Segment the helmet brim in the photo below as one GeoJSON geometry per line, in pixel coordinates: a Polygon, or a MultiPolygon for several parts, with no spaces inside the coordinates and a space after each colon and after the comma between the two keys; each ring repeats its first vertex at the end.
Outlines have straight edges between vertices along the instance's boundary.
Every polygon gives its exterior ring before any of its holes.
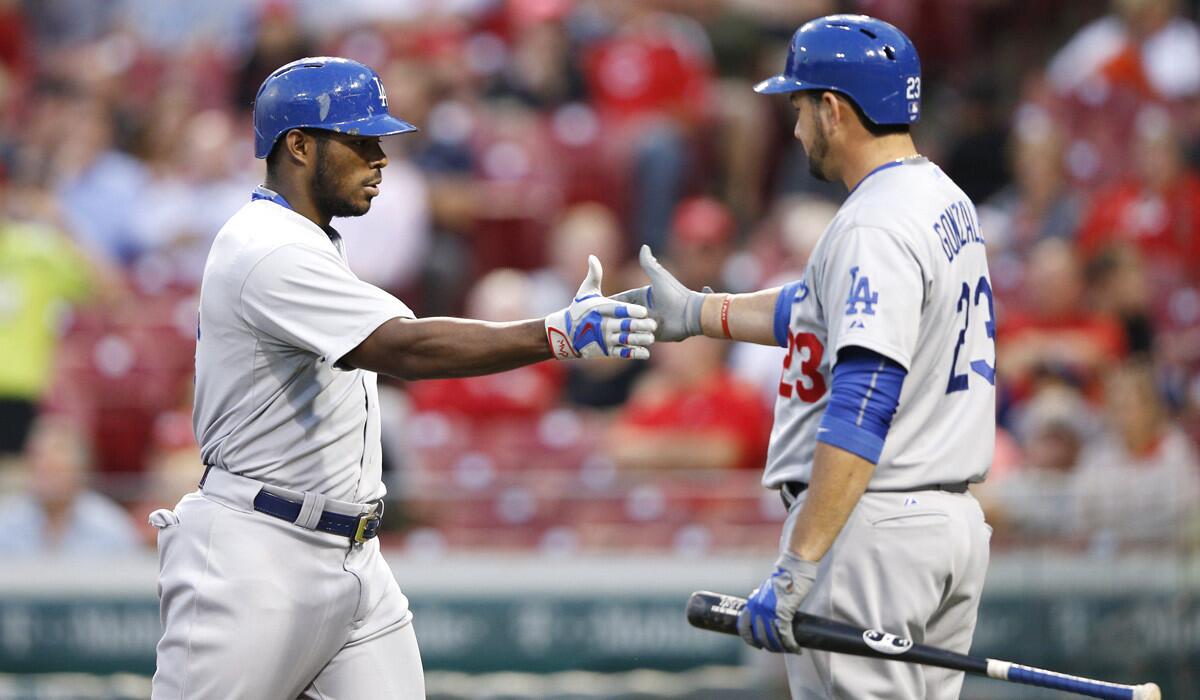
{"type": "Polygon", "coordinates": [[[292,129],[312,128],[344,134],[377,137],[394,135],[418,131],[415,125],[386,113],[364,119],[332,124],[310,125],[303,124],[291,127],[282,132],[271,142],[262,144],[255,154],[256,158],[266,158],[282,134],[292,129]]]}
{"type": "Polygon", "coordinates": [[[753,89],[756,93],[765,94],[781,94],[814,89],[821,89],[821,87],[804,81],[789,77],[783,74],[779,74],[764,80],[755,85],[753,89]]]}
{"type": "Polygon", "coordinates": [[[389,114],[382,114],[365,119],[337,124],[325,125],[317,128],[350,135],[373,136],[388,136],[418,131],[417,127],[406,121],[397,118],[389,114]]]}

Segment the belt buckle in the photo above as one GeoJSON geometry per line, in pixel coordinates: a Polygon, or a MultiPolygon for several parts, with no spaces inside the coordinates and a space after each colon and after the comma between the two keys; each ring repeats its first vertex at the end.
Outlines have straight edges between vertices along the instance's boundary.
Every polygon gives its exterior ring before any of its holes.
{"type": "Polygon", "coordinates": [[[383,512],[383,505],[380,501],[373,510],[369,513],[359,516],[357,528],[352,540],[357,544],[361,544],[377,536],[383,512]]]}

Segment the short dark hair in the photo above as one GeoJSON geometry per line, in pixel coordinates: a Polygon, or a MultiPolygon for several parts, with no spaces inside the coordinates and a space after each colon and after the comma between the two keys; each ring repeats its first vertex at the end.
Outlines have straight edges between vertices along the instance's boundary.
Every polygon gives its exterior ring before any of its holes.
{"type": "Polygon", "coordinates": [[[893,134],[906,134],[911,132],[910,124],[878,124],[869,119],[859,105],[849,95],[833,90],[808,90],[803,92],[814,104],[819,102],[824,92],[830,92],[845,99],[852,107],[860,122],[871,135],[877,137],[893,134]]]}
{"type": "MultiPolygon", "coordinates": [[[[273,178],[276,174],[277,169],[282,156],[286,134],[292,130],[290,129],[280,135],[276,140],[271,150],[266,157],[266,173],[268,178],[273,178]]],[[[299,128],[299,130],[315,138],[317,142],[317,148],[320,149],[324,147],[323,141],[328,132],[322,129],[308,128],[299,128]]]]}

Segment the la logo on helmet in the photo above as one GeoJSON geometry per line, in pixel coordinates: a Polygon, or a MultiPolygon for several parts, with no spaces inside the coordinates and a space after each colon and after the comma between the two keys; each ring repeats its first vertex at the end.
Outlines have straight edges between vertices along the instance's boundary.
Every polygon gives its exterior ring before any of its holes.
{"type": "Polygon", "coordinates": [[[385,108],[388,107],[388,101],[384,89],[383,85],[379,77],[375,76],[373,79],[377,87],[379,94],[379,99],[381,103],[381,106],[385,108]]]}

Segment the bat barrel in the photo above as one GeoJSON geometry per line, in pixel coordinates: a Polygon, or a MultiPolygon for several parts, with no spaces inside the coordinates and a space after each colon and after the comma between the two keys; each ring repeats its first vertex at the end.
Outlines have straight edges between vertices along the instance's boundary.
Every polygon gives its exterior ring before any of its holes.
{"type": "Polygon", "coordinates": [[[692,594],[688,601],[686,615],[688,623],[695,627],[728,634],[737,634],[737,618],[746,603],[745,599],[706,591],[701,591],[692,594]]]}

